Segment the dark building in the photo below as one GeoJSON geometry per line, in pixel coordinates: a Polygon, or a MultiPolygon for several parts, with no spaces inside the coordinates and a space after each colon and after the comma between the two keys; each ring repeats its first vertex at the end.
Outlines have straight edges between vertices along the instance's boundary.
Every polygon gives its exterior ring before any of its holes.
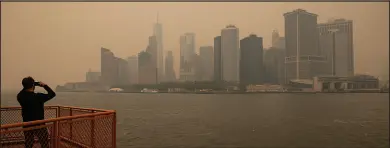
{"type": "Polygon", "coordinates": [[[264,60],[265,74],[265,78],[264,82],[266,83],[273,84],[278,84],[282,85],[285,84],[285,75],[284,68],[285,70],[284,63],[285,56],[284,53],[284,49],[281,49],[272,47],[269,49],[264,51],[264,60]]]}
{"type": "Polygon", "coordinates": [[[252,35],[241,40],[240,41],[240,48],[241,52],[240,56],[240,83],[244,85],[255,84],[262,84],[263,82],[264,75],[263,58],[263,40],[262,38],[252,34],[252,35]]]}
{"type": "Polygon", "coordinates": [[[154,84],[158,83],[157,72],[157,41],[155,36],[151,36],[150,38],[149,36],[149,44],[146,49],[146,51],[143,51],[139,53],[138,58],[138,69],[139,75],[138,73],[139,82],[137,83],[142,84],[154,84]]]}
{"type": "Polygon", "coordinates": [[[319,32],[320,37],[319,38],[320,50],[322,54],[326,56],[329,72],[336,76],[341,77],[349,77],[354,75],[354,63],[353,40],[353,24],[352,20],[338,19],[334,19],[336,20],[331,20],[326,23],[318,24],[317,28],[319,32]]]}
{"type": "Polygon", "coordinates": [[[113,85],[117,82],[118,70],[117,72],[118,66],[118,64],[116,58],[113,53],[108,49],[102,47],[101,50],[101,82],[105,85],[109,85],[109,86],[113,85]]]}
{"type": "Polygon", "coordinates": [[[326,66],[326,61],[325,57],[320,54],[319,45],[319,34],[317,28],[317,15],[306,11],[301,9],[298,9],[284,14],[285,22],[285,35],[286,55],[285,59],[286,67],[286,80],[298,79],[311,79],[315,76],[326,74],[326,71],[320,67],[326,66]]]}
{"type": "Polygon", "coordinates": [[[149,53],[145,51],[141,51],[138,55],[138,73],[139,71],[138,79],[138,83],[141,84],[155,84],[156,82],[156,69],[153,65],[151,61],[152,61],[152,55],[149,53]]]}
{"type": "Polygon", "coordinates": [[[201,80],[204,81],[212,81],[213,79],[214,66],[213,53],[213,47],[211,46],[201,46],[199,50],[200,62],[202,70],[202,76],[201,80]]]}
{"type": "Polygon", "coordinates": [[[174,69],[174,61],[173,52],[168,50],[167,55],[165,59],[165,78],[166,76],[165,80],[168,82],[172,82],[176,81],[176,75],[174,69]]]}
{"type": "Polygon", "coordinates": [[[116,67],[118,68],[117,71],[118,74],[115,85],[116,84],[122,85],[129,84],[129,78],[130,74],[129,71],[128,62],[125,60],[121,58],[116,58],[118,66],[116,67]]]}
{"type": "Polygon", "coordinates": [[[190,64],[191,64],[191,68],[192,66],[194,70],[194,81],[202,81],[203,73],[203,64],[202,66],[201,60],[199,55],[195,53],[195,54],[192,55],[190,64]]]}
{"type": "Polygon", "coordinates": [[[214,81],[219,82],[222,80],[222,71],[221,67],[222,69],[221,54],[222,54],[221,51],[221,36],[218,36],[214,38],[214,81]]]}

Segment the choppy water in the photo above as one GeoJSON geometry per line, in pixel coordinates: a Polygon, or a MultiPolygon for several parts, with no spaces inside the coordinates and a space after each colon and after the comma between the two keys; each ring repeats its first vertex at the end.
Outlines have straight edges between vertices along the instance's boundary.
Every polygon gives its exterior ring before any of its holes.
{"type": "MultiPolygon", "coordinates": [[[[118,114],[117,141],[120,148],[135,147],[187,147],[278,147],[282,148],[291,147],[305,147],[309,148],[322,147],[332,148],[337,147],[347,147],[354,148],[363,147],[367,148],[382,147],[389,147],[389,94],[249,94],[227,95],[203,94],[121,94],[87,93],[58,93],[57,97],[47,104],[56,105],[68,105],[86,107],[92,107],[117,110],[118,114]]],[[[18,105],[14,93],[2,93],[1,100],[1,106],[11,106],[18,105]]]]}

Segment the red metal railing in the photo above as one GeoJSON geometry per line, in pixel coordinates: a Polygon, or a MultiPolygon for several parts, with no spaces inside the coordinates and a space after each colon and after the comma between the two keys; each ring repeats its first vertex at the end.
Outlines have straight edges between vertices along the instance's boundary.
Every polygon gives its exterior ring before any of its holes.
{"type": "Polygon", "coordinates": [[[88,108],[84,108],[65,106],[47,106],[45,109],[45,120],[41,120],[29,122],[22,122],[21,111],[21,107],[11,107],[1,108],[1,147],[28,147],[30,143],[34,147],[40,147],[61,148],[65,147],[102,148],[116,148],[116,112],[112,110],[104,110],[88,108]]]}

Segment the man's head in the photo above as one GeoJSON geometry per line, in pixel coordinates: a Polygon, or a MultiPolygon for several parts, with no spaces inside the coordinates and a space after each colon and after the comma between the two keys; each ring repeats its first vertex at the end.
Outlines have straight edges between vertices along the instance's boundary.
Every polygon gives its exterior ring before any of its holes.
{"type": "Polygon", "coordinates": [[[24,91],[25,90],[34,90],[35,88],[34,84],[35,80],[31,77],[30,76],[23,78],[22,83],[24,91]]]}

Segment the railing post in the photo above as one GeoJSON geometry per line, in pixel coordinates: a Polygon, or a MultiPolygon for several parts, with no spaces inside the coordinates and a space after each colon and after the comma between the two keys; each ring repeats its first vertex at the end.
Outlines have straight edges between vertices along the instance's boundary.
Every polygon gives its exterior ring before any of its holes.
{"type": "MultiPolygon", "coordinates": [[[[96,120],[95,116],[92,117],[91,126],[91,147],[94,148],[95,146],[95,118],[96,120]]],[[[94,113],[94,112],[95,111],[91,112],[94,113]]]]}
{"type": "Polygon", "coordinates": [[[115,148],[116,148],[116,112],[113,112],[113,116],[112,127],[112,147],[115,148]]]}
{"type": "Polygon", "coordinates": [[[56,148],[58,148],[59,140],[59,123],[58,122],[60,121],[54,121],[53,125],[54,123],[54,128],[53,133],[54,133],[53,137],[54,143],[53,147],[56,148]]]}
{"type": "MultiPolygon", "coordinates": [[[[71,119],[70,126],[70,140],[74,140],[72,139],[73,135],[73,129],[72,131],[73,127],[73,123],[71,119]]],[[[70,116],[72,116],[73,112],[72,114],[73,110],[72,108],[69,108],[70,112],[70,116]]]]}

